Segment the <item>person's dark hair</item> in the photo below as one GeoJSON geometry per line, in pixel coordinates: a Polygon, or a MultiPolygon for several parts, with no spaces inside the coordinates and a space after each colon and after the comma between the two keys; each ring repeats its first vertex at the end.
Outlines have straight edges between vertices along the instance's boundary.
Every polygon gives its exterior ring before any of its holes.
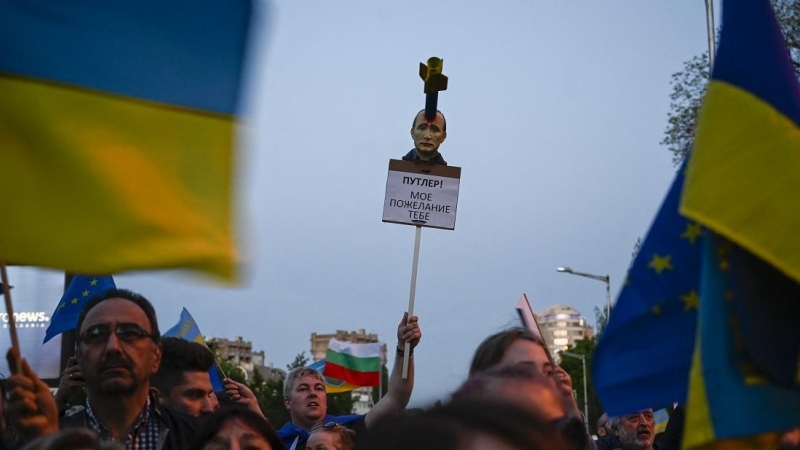
{"type": "Polygon", "coordinates": [[[94,297],[88,301],[80,313],[77,324],[77,329],[79,333],[84,320],[89,311],[100,303],[107,300],[118,298],[124,299],[133,302],[143,310],[148,319],[151,329],[152,340],[157,343],[161,341],[161,336],[159,330],[155,311],[152,305],[144,296],[125,289],[111,289],[101,294],[94,297]]]}
{"type": "Polygon", "coordinates": [[[485,395],[490,394],[491,386],[498,383],[502,384],[515,381],[526,382],[535,380],[542,377],[550,381],[547,377],[540,372],[535,366],[528,364],[514,364],[516,365],[497,366],[477,373],[469,377],[452,395],[452,399],[462,399],[475,398],[485,395]]]}
{"type": "MultiPolygon", "coordinates": [[[[416,125],[416,121],[419,114],[424,112],[426,110],[422,109],[415,115],[413,120],[411,129],[413,130],[414,129],[416,125]]],[[[439,110],[437,110],[437,113],[441,114],[441,115],[443,119],[443,127],[442,131],[446,133],[446,118],[443,113],[439,110]]]]}
{"type": "Polygon", "coordinates": [[[218,409],[207,416],[201,421],[198,434],[193,447],[198,450],[202,450],[207,443],[213,439],[226,423],[232,420],[237,419],[254,429],[260,435],[269,443],[273,450],[285,450],[285,447],[274,428],[262,417],[252,411],[241,406],[236,407],[223,407],[218,409]]]}
{"type": "Polygon", "coordinates": [[[518,449],[535,450],[553,449],[578,450],[584,448],[587,438],[580,419],[568,418],[554,422],[545,423],[538,419],[528,411],[516,405],[501,402],[472,399],[460,399],[447,404],[435,407],[419,415],[399,415],[382,421],[356,442],[355,450],[369,450],[373,449],[394,450],[413,448],[422,450],[447,449],[460,449],[480,435],[487,435],[505,442],[518,449]]]}
{"type": "Polygon", "coordinates": [[[519,327],[515,327],[497,333],[486,338],[478,347],[475,352],[469,371],[469,376],[486,370],[498,364],[502,359],[507,349],[517,340],[527,340],[539,344],[545,349],[545,353],[551,358],[550,354],[547,350],[547,346],[543,340],[537,335],[525,328],[519,327]]]}
{"type": "Polygon", "coordinates": [[[209,372],[215,364],[215,357],[208,348],[201,344],[174,337],[163,337],[162,341],[162,357],[159,369],[151,378],[150,385],[158,389],[162,396],[169,396],[174,387],[183,382],[185,372],[209,372]]]}

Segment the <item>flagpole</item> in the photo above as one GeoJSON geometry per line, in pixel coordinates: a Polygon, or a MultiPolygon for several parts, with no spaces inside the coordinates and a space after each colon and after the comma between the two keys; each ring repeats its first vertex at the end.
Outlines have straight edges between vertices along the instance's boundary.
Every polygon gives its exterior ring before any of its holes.
{"type": "Polygon", "coordinates": [[[3,293],[5,305],[8,316],[9,329],[12,343],[12,348],[17,357],[15,371],[17,373],[21,373],[22,369],[21,360],[21,356],[18,337],[14,315],[7,272],[7,267],[5,261],[1,261],[0,264],[0,270],[3,287],[3,293]]]}
{"type": "MultiPolygon", "coordinates": [[[[419,251],[421,236],[421,226],[416,226],[414,252],[413,258],[411,280],[408,313],[408,319],[410,320],[413,315],[415,296],[419,251]]],[[[408,371],[409,359],[411,350],[409,341],[404,344],[404,350],[402,374],[403,379],[408,379],[408,371]]]]}
{"type": "Polygon", "coordinates": [[[707,33],[709,53],[709,77],[713,69],[715,54],[715,29],[714,25],[713,4],[713,0],[705,0],[706,7],[707,23],[707,33]]]}

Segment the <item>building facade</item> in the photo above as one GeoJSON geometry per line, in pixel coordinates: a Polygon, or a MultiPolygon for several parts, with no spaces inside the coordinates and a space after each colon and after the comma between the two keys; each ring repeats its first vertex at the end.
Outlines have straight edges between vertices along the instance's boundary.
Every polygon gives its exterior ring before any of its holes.
{"type": "Polygon", "coordinates": [[[247,381],[252,377],[255,370],[258,370],[265,379],[277,380],[285,377],[286,372],[280,369],[273,368],[273,364],[265,365],[265,355],[264,351],[253,351],[252,342],[244,340],[241,336],[231,340],[224,338],[211,338],[208,343],[210,348],[213,348],[218,359],[227,361],[232,364],[240,368],[247,381]]]}
{"type": "Polygon", "coordinates": [[[574,345],[576,341],[593,337],[593,331],[592,327],[588,325],[586,319],[582,318],[579,311],[570,305],[561,304],[557,304],[546,309],[538,314],[538,320],[544,338],[550,350],[551,354],[555,355],[559,352],[567,349],[569,345],[574,345]]]}

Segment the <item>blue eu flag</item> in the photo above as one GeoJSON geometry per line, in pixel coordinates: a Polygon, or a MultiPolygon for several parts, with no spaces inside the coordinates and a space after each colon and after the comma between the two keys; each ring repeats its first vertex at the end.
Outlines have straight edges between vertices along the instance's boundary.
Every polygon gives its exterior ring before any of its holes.
{"type": "Polygon", "coordinates": [[[50,320],[50,324],[47,329],[43,344],[47,342],[57,335],[73,329],[77,327],[78,318],[84,306],[91,298],[116,288],[115,284],[111,276],[89,276],[75,275],[67,288],[50,320]]]}
{"type": "Polygon", "coordinates": [[[607,327],[601,336],[593,362],[594,384],[601,403],[610,415],[617,415],[646,408],[656,408],[686,399],[688,390],[688,377],[695,340],[695,333],[698,314],[702,229],[699,225],[679,215],[678,210],[684,179],[684,167],[681,167],[632,265],[612,313],[607,327]]]}

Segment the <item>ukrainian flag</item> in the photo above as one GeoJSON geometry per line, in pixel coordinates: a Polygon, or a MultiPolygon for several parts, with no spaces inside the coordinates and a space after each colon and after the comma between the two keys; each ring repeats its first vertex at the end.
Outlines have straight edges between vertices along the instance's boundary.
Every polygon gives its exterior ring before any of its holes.
{"type": "Polygon", "coordinates": [[[737,291],[734,287],[741,275],[737,267],[752,268],[752,262],[742,261],[754,257],[723,238],[716,236],[706,237],[702,274],[702,287],[698,336],[689,381],[690,385],[683,442],[684,449],[748,449],[777,448],[781,432],[800,425],[800,390],[776,385],[761,375],[748,360],[741,347],[741,335],[737,326],[741,319],[735,308],[737,291]]]}
{"type": "Polygon", "coordinates": [[[709,228],[703,256],[698,333],[692,364],[684,444],[685,448],[771,448],[782,430],[800,425],[800,393],[798,379],[800,350],[800,242],[795,235],[800,219],[800,88],[769,0],[726,0],[723,4],[723,28],[715,65],[700,115],[693,153],[689,162],[680,212],[709,228]]]}
{"type": "Polygon", "coordinates": [[[80,273],[118,273],[129,269],[187,267],[232,279],[236,258],[232,232],[231,204],[235,115],[240,91],[251,12],[251,0],[74,0],[0,0],[0,165],[5,173],[0,179],[4,216],[9,217],[0,234],[0,259],[17,264],[45,266],[80,273]]]}
{"type": "MultiPolygon", "coordinates": [[[[188,311],[184,306],[181,313],[179,322],[163,334],[163,337],[174,337],[200,344],[208,348],[206,344],[205,339],[192,315],[188,311]]],[[[222,392],[224,388],[218,374],[218,366],[215,355],[215,365],[209,372],[212,385],[215,392],[222,392]]],[[[209,352],[213,352],[210,348],[209,352]]]]}
{"type": "Polygon", "coordinates": [[[723,4],[723,27],[714,69],[701,110],[695,142],[688,169],[681,213],[700,222],[761,258],[796,280],[800,280],[800,239],[796,239],[796,230],[800,230],[800,109],[800,88],[782,35],[768,0],[726,0],[723,4]]]}

